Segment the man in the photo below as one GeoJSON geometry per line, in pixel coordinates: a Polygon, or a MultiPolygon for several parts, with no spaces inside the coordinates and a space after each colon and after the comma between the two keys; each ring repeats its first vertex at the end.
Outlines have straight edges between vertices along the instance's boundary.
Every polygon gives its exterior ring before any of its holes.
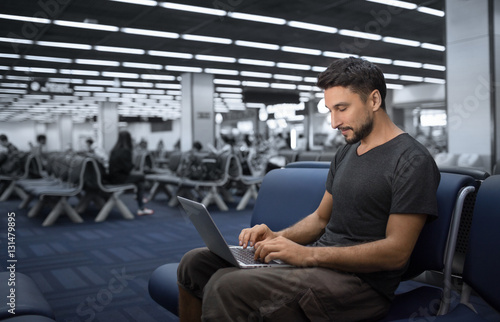
{"type": "Polygon", "coordinates": [[[19,150],[8,140],[8,137],[4,134],[0,134],[0,144],[6,151],[8,154],[16,152],[19,150]]]}
{"type": "Polygon", "coordinates": [[[390,119],[385,110],[386,86],[382,71],[370,62],[352,57],[336,61],[319,75],[318,86],[324,90],[326,106],[330,111],[332,127],[340,131],[348,144],[337,152],[326,181],[326,191],[317,209],[298,223],[282,231],[273,232],[264,224],[243,230],[239,236],[242,247],[255,246],[255,257],[266,262],[275,259],[280,259],[297,267],[245,270],[232,267],[205,249],[192,250],[184,256],[178,270],[180,315],[181,320],[196,320],[223,321],[269,320],[276,321],[342,321],[377,320],[386,314],[419,234],[427,219],[437,216],[436,190],[439,183],[439,172],[431,156],[424,147],[396,126],[390,119]]]}

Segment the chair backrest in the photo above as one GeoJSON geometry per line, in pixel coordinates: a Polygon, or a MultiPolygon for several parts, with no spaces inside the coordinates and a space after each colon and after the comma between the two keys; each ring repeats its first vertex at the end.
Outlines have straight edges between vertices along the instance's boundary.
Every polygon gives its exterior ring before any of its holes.
{"type": "Polygon", "coordinates": [[[328,172],[328,168],[285,168],[272,170],[266,174],[261,185],[259,192],[253,211],[251,222],[251,226],[258,224],[264,223],[270,227],[274,231],[280,230],[290,226],[313,212],[318,206],[325,192],[325,185],[328,172]]]}
{"type": "Polygon", "coordinates": [[[329,168],[331,164],[331,162],[323,161],[296,161],[286,165],[285,168],[329,168]]]}
{"type": "MultiPolygon", "coordinates": [[[[403,279],[408,279],[416,276],[427,270],[443,271],[445,267],[445,257],[447,254],[448,241],[451,236],[455,240],[458,229],[463,202],[467,194],[475,190],[475,181],[472,177],[458,174],[445,173],[441,173],[441,179],[437,190],[438,212],[438,218],[425,224],[410,259],[408,270],[403,277],[403,279]],[[453,229],[453,237],[449,232],[453,229]]],[[[451,270],[451,258],[448,264],[451,270]]]]}
{"type": "Polygon", "coordinates": [[[336,152],[332,151],[323,151],[318,158],[317,162],[318,161],[324,161],[331,162],[334,158],[336,154],[336,152]]]}
{"type": "Polygon", "coordinates": [[[71,161],[69,166],[69,170],[67,182],[71,185],[75,187],[83,188],[84,184],[85,173],[87,170],[87,165],[90,159],[83,156],[74,156],[71,161]]]}
{"type": "Polygon", "coordinates": [[[489,177],[484,181],[479,189],[476,200],[470,233],[469,247],[466,256],[463,275],[464,281],[469,285],[488,303],[497,310],[500,310],[500,258],[498,251],[500,248],[500,175],[494,175],[489,177]]]}

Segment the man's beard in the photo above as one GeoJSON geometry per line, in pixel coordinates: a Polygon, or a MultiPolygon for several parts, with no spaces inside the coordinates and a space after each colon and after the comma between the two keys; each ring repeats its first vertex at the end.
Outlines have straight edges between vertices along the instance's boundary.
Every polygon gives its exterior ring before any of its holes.
{"type": "Polygon", "coordinates": [[[373,120],[368,118],[365,121],[358,130],[351,129],[353,132],[353,136],[350,138],[345,138],[347,144],[353,144],[358,143],[358,142],[366,137],[372,132],[373,128],[373,120]]]}

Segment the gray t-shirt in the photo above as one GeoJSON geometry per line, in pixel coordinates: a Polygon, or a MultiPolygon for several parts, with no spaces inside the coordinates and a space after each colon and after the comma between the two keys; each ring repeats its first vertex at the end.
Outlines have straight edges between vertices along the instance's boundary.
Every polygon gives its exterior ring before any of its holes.
{"type": "MultiPolygon", "coordinates": [[[[347,246],[365,243],[385,238],[387,222],[390,214],[428,214],[430,219],[437,217],[437,204],[436,193],[440,178],[440,173],[432,157],[424,146],[405,133],[359,156],[357,152],[358,144],[344,146],[337,154],[331,165],[326,184],[326,190],[332,194],[333,200],[332,214],[323,234],[312,246],[347,246]]],[[[391,300],[405,269],[396,271],[386,271],[357,274],[364,280],[391,300]]]]}

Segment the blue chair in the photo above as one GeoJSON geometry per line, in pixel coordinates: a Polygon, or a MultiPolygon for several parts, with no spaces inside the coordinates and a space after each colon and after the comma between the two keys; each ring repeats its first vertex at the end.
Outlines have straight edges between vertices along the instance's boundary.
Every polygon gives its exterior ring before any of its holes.
{"type": "MultiPolygon", "coordinates": [[[[480,321],[500,321],[500,279],[500,256],[498,256],[497,251],[500,247],[500,237],[499,233],[500,223],[500,175],[494,175],[485,179],[478,192],[476,200],[470,233],[469,247],[466,256],[463,273],[463,287],[460,302],[450,313],[436,317],[432,321],[461,321],[465,322],[480,321]],[[472,290],[478,295],[497,312],[496,316],[492,316],[484,317],[475,312],[474,308],[470,301],[472,290]]],[[[414,319],[416,322],[420,319],[414,319]]]]}
{"type": "MultiPolygon", "coordinates": [[[[294,169],[279,169],[273,170],[266,174],[262,182],[256,202],[254,207],[250,225],[265,223],[273,230],[280,230],[293,224],[314,211],[319,204],[325,192],[325,185],[328,169],[302,168],[294,169]]],[[[178,298],[177,271],[178,263],[170,263],[161,266],[154,270],[149,280],[148,289],[150,296],[160,305],[176,315],[178,314],[178,298]]]]}
{"type": "Polygon", "coordinates": [[[389,321],[417,317],[421,315],[433,316],[447,312],[450,306],[453,257],[459,228],[461,214],[464,201],[467,195],[475,190],[476,181],[470,176],[448,173],[441,173],[441,180],[437,191],[438,209],[438,218],[431,222],[426,223],[420,235],[409,262],[409,267],[403,278],[400,289],[405,288],[405,280],[410,280],[427,271],[433,271],[442,272],[443,280],[443,288],[425,284],[420,287],[404,292],[398,293],[388,314],[382,321],[389,321]]]}
{"type": "Polygon", "coordinates": [[[285,168],[329,168],[331,163],[332,162],[322,161],[296,161],[286,165],[285,168]]]}

